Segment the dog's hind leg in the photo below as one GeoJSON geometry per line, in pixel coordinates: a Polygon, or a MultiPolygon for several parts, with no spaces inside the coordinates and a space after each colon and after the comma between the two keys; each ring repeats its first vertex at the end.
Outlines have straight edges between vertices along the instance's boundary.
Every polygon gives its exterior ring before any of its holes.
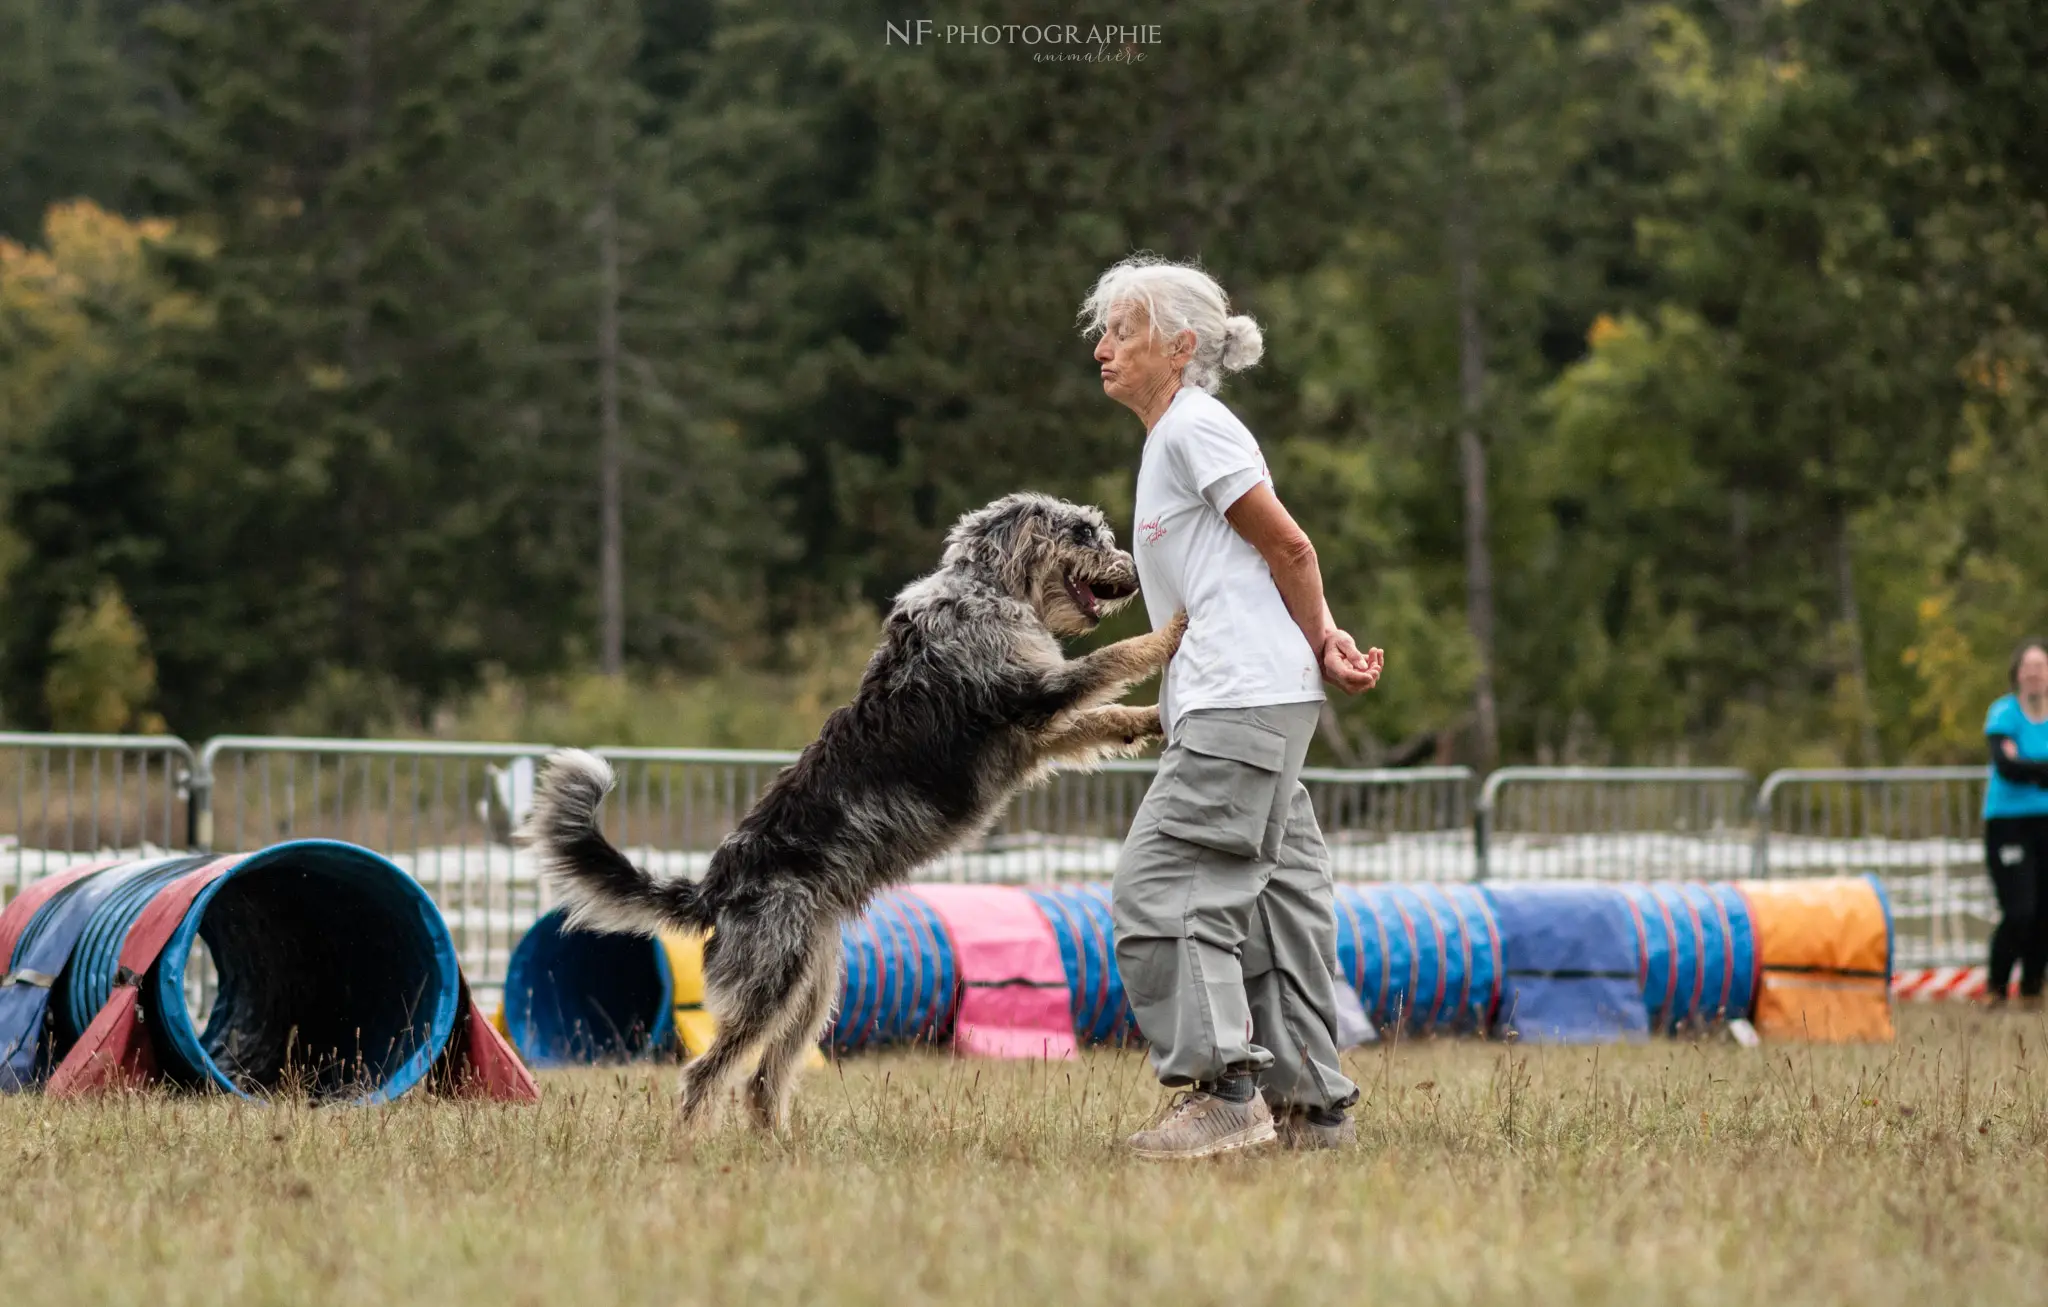
{"type": "Polygon", "coordinates": [[[709,1048],[686,1065],[683,1072],[679,1119],[686,1132],[693,1132],[703,1127],[711,1117],[716,1100],[736,1074],[750,1052],[759,1046],[768,1032],[769,1021],[747,1018],[756,1015],[751,1013],[737,1020],[722,1022],[709,1048]]]}
{"type": "Polygon", "coordinates": [[[818,939],[807,983],[784,1013],[785,1027],[767,1042],[758,1068],[748,1085],[747,1097],[751,1119],[762,1129],[778,1132],[787,1129],[790,1097],[804,1057],[817,1043],[839,997],[841,978],[841,957],[836,925],[818,939]]]}
{"type": "Polygon", "coordinates": [[[814,961],[805,937],[776,939],[779,932],[756,919],[739,923],[720,920],[715,938],[720,946],[707,959],[707,1001],[720,1026],[711,1046],[684,1068],[679,1114],[685,1130],[700,1128],[721,1093],[752,1054],[784,1032],[790,1008],[800,999],[814,961]]]}

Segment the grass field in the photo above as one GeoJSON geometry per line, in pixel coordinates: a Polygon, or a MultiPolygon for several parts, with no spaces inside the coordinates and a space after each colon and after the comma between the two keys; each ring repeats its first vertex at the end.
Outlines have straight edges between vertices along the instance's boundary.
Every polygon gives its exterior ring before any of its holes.
{"type": "Polygon", "coordinates": [[[1905,1010],[1898,1044],[1878,1049],[1671,1043],[1595,1050],[1430,1042],[1365,1052],[1352,1061],[1365,1095],[1356,1150],[1168,1166],[1125,1160],[1114,1145],[1160,1102],[1139,1056],[1102,1053],[1055,1069],[908,1055],[851,1060],[804,1081],[794,1136],[780,1143],[724,1132],[686,1150],[671,1129],[672,1072],[657,1068],[554,1074],[537,1109],[416,1102],[374,1111],[147,1098],[83,1105],[0,1098],[0,1303],[373,1303],[606,1305],[620,1303],[1497,1303],[1906,1304],[2040,1301],[2048,1269],[2048,1021],[1905,1010]]]}

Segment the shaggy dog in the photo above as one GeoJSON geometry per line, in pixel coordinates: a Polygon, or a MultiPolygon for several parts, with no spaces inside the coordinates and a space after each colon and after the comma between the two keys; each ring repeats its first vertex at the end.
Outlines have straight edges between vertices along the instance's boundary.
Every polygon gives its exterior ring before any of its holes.
{"type": "Polygon", "coordinates": [[[633,865],[599,834],[595,813],[614,780],[608,764],[580,750],[550,756],[520,838],[540,854],[544,876],[568,908],[570,924],[602,931],[712,930],[704,955],[707,1005],[720,1023],[713,1045],[684,1069],[680,1111],[685,1125],[695,1124],[751,1053],[761,1056],[745,1095],[751,1117],[764,1129],[784,1128],[794,1071],[830,1016],[840,985],[839,924],[858,915],[876,892],[985,831],[1018,789],[1044,776],[1057,761],[1085,763],[1133,751],[1161,733],[1157,708],[1117,706],[1111,702],[1164,665],[1180,644],[1185,614],[1162,629],[1068,660],[1057,640],[1089,632],[1137,592],[1136,571],[1098,509],[1025,492],[963,516],[948,535],[940,568],[900,592],[853,701],[830,715],[817,738],[775,780],[715,852],[702,881],[656,879],[633,865]]]}

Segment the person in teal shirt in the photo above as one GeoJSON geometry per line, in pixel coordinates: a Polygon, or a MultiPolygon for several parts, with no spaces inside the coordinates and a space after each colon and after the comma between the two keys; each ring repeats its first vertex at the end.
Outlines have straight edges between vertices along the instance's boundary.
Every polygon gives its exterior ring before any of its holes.
{"type": "Polygon", "coordinates": [[[1984,728],[1991,756],[1983,811],[1987,867],[2002,916],[1990,942],[1988,990],[1993,1003],[2005,1001],[2014,964],[2020,965],[2019,994],[2029,1007],[2038,1005],[2048,964],[2048,641],[2029,639],[2015,652],[2008,674],[2012,692],[1991,705],[1984,728]]]}

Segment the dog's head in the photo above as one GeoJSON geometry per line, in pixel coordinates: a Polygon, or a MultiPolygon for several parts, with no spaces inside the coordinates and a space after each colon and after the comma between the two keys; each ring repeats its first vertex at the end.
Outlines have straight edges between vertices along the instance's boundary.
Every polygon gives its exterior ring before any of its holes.
{"type": "Polygon", "coordinates": [[[1086,634],[1139,592],[1133,557],[1117,548],[1113,533],[1100,509],[1030,492],[1009,495],[960,518],[948,535],[943,565],[974,570],[1004,593],[1030,604],[1055,636],[1068,637],[1086,634]]]}

